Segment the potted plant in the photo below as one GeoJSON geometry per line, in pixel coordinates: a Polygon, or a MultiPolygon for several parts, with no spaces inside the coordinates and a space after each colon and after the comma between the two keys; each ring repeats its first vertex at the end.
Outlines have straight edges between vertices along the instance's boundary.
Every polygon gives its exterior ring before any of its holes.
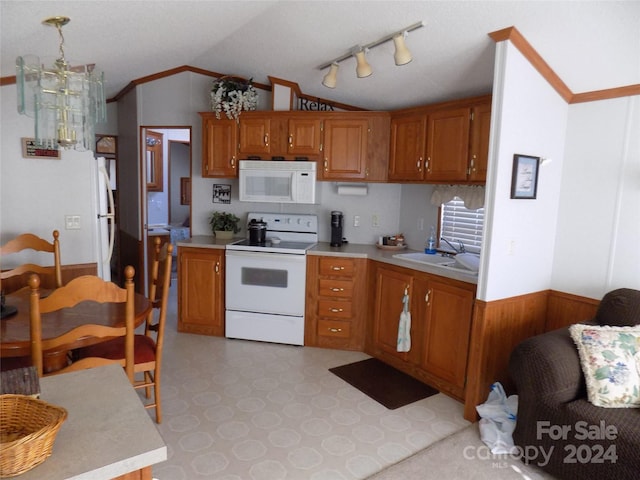
{"type": "Polygon", "coordinates": [[[256,110],[258,96],[255,88],[252,84],[252,79],[245,80],[235,77],[224,76],[213,81],[212,88],[210,93],[212,110],[216,113],[216,118],[220,119],[221,112],[224,112],[229,119],[237,119],[242,110],[256,110]]]}
{"type": "Polygon", "coordinates": [[[237,234],[240,230],[239,224],[240,218],[231,213],[215,211],[212,215],[209,222],[212,230],[217,239],[231,239],[236,232],[237,234]]]}

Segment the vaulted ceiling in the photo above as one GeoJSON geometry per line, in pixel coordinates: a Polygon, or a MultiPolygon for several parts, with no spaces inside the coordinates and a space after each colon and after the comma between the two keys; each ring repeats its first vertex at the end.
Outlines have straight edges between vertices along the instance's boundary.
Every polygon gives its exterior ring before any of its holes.
{"type": "Polygon", "coordinates": [[[45,18],[57,15],[70,16],[71,22],[63,28],[66,58],[72,63],[94,63],[105,72],[108,97],[113,97],[132,80],[184,65],[247,78],[268,84],[268,75],[298,83],[303,93],[372,110],[389,110],[491,92],[495,43],[487,34],[514,25],[574,93],[579,93],[640,84],[640,1],[286,1],[230,1],[210,0],[188,1],[27,1],[1,0],[1,77],[15,76],[15,57],[32,53],[51,60],[58,56],[58,36],[55,29],[41,24],[45,18]],[[337,87],[331,90],[320,84],[325,72],[316,68],[350,51],[353,46],[367,44],[422,20],[424,27],[409,33],[406,42],[414,61],[399,67],[393,62],[393,41],[369,50],[367,57],[374,74],[358,80],[355,74],[355,61],[352,57],[340,63],[337,87]]]}

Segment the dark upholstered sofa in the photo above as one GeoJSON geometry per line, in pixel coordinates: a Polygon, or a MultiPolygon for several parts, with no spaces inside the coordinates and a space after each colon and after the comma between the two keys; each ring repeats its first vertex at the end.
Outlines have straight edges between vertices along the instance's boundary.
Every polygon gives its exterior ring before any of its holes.
{"type": "MultiPolygon", "coordinates": [[[[509,372],[519,395],[517,422],[513,440],[523,453],[523,459],[560,479],[587,479],[640,480],[640,408],[605,408],[596,406],[588,401],[585,381],[578,352],[567,327],[527,339],[516,347],[510,358],[509,372]]],[[[632,326],[640,324],[640,290],[619,289],[607,293],[599,304],[595,318],[589,322],[597,325],[632,326]]]]}

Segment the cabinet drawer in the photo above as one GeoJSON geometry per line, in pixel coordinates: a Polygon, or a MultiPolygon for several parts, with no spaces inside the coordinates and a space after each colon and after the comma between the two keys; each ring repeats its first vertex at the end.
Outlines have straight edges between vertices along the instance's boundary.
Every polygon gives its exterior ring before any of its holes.
{"type": "Polygon", "coordinates": [[[347,322],[331,320],[322,320],[322,319],[318,321],[317,332],[319,336],[329,337],[344,338],[349,338],[351,333],[350,330],[351,324],[347,322]]]}
{"type": "Polygon", "coordinates": [[[319,279],[319,296],[327,296],[345,298],[351,298],[353,294],[353,280],[325,279],[319,279]]]}
{"type": "Polygon", "coordinates": [[[340,301],[322,300],[318,300],[318,317],[328,317],[350,319],[352,316],[352,303],[349,301],[340,301]]]}
{"type": "Polygon", "coordinates": [[[325,275],[352,276],[355,271],[355,264],[354,259],[334,257],[327,257],[320,259],[319,266],[320,275],[325,275]]]}

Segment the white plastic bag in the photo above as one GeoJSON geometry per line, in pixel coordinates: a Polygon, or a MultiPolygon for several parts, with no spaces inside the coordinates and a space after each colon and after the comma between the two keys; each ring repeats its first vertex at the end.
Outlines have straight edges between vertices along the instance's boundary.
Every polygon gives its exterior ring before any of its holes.
{"type": "Polygon", "coordinates": [[[498,382],[491,385],[491,390],[485,403],[477,406],[476,409],[481,418],[479,425],[480,435],[482,440],[491,450],[491,454],[507,454],[516,453],[517,450],[513,442],[512,435],[516,425],[518,402],[518,395],[512,395],[507,398],[502,385],[498,382]]]}

